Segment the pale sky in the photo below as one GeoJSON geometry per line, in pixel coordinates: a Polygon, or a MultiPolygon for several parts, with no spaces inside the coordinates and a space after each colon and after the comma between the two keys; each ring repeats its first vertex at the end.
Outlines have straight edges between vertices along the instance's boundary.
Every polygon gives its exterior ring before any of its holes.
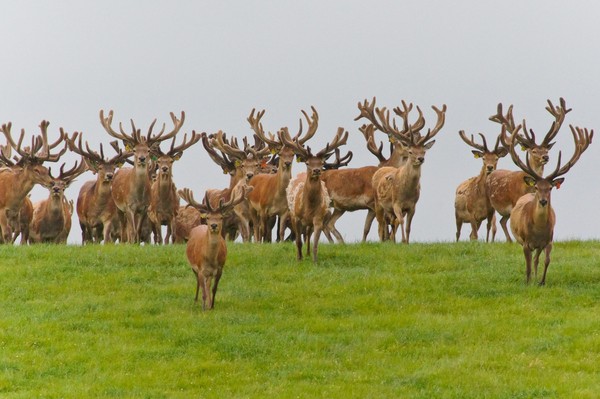
{"type": "MultiPolygon", "coordinates": [[[[454,191],[460,182],[479,173],[482,161],[474,159],[469,148],[457,135],[462,128],[469,134],[484,132],[491,142],[500,129],[488,119],[499,103],[514,104],[514,115],[539,134],[546,134],[553,118],[544,110],[548,98],[556,104],[562,95],[571,109],[550,158],[553,169],[559,149],[570,157],[573,143],[567,124],[600,129],[599,17],[600,5],[597,1],[368,1],[143,1],[3,1],[0,47],[4,59],[0,63],[0,123],[13,122],[13,133],[24,127],[29,136],[38,133],[41,119],[50,120],[49,137],[56,137],[60,126],[68,132],[81,131],[93,147],[112,140],[99,125],[99,109],[115,110],[114,122],[133,120],[145,130],[153,119],[170,124],[169,112],[187,112],[182,132],[222,130],[239,138],[252,133],[246,120],[252,108],[267,109],[262,123],[271,131],[287,125],[295,131],[301,111],[315,105],[320,117],[319,130],[311,142],[313,149],[330,140],[339,125],[351,132],[347,147],[355,153],[352,168],[376,163],[375,157],[368,153],[354,117],[358,115],[357,102],[376,96],[378,105],[393,108],[403,100],[420,105],[431,128],[435,122],[431,105],[447,105],[446,123],[422,167],[421,196],[413,222],[411,240],[415,242],[454,241],[454,191]]],[[[599,239],[600,193],[596,179],[600,149],[595,142],[566,176],[565,184],[551,197],[557,216],[555,239],[599,239]]],[[[193,189],[199,199],[207,188],[226,188],[228,180],[199,144],[188,150],[174,169],[176,185],[193,189]]],[[[360,241],[365,211],[344,215],[337,226],[348,241],[360,241]]],[[[67,190],[67,197],[76,200],[81,183],[95,178],[87,172],[67,190]]],[[[79,226],[75,215],[69,242],[81,243],[79,226]]],[[[32,196],[34,200],[46,197],[48,191],[36,186],[32,196]]],[[[516,169],[508,156],[499,162],[499,168],[516,169]]],[[[294,164],[294,174],[304,171],[304,165],[294,164]]],[[[466,240],[471,227],[464,225],[462,236],[466,240]]],[[[375,223],[369,238],[377,239],[375,223]]],[[[75,156],[63,157],[71,166],[75,156]]]]}

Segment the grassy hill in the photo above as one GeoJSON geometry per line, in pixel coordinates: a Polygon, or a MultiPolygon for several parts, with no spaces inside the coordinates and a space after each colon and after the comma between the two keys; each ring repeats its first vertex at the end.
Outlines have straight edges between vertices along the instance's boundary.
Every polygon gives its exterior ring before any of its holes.
{"type": "Polygon", "coordinates": [[[0,398],[228,398],[232,397],[421,398],[595,398],[600,390],[600,269],[598,265],[600,242],[556,242],[545,288],[524,284],[524,260],[519,245],[474,243],[412,244],[408,246],[376,243],[320,246],[320,263],[296,262],[292,244],[230,244],[229,256],[217,296],[215,310],[204,312],[193,301],[196,280],[185,259],[185,246],[58,246],[0,247],[0,398]]]}

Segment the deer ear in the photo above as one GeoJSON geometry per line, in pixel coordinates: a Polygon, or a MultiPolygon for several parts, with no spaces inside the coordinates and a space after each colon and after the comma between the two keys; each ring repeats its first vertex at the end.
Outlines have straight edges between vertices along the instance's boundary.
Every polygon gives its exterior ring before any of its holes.
{"type": "Polygon", "coordinates": [[[242,161],[238,159],[239,160],[235,160],[234,164],[236,168],[241,166],[242,165],[242,161]]]}
{"type": "Polygon", "coordinates": [[[531,187],[535,186],[535,179],[530,176],[526,175],[525,177],[524,175],[524,181],[526,185],[531,187]]]}
{"type": "Polygon", "coordinates": [[[547,147],[548,151],[549,150],[553,147],[555,143],[550,143],[547,147]]]}
{"type": "Polygon", "coordinates": [[[502,148],[498,150],[497,155],[500,159],[508,154],[508,149],[503,147],[502,148]]]}
{"type": "Polygon", "coordinates": [[[305,161],[303,159],[301,156],[297,155],[296,156],[296,162],[300,163],[305,161]]]}
{"type": "Polygon", "coordinates": [[[560,189],[561,186],[565,179],[563,178],[556,178],[558,179],[554,179],[552,182],[553,187],[556,187],[556,189],[560,189]]]}
{"type": "Polygon", "coordinates": [[[475,158],[478,159],[482,157],[483,157],[483,153],[479,151],[475,150],[472,150],[472,152],[475,158]]]}
{"type": "Polygon", "coordinates": [[[435,144],[435,140],[429,142],[424,145],[424,148],[428,150],[435,144]]]}

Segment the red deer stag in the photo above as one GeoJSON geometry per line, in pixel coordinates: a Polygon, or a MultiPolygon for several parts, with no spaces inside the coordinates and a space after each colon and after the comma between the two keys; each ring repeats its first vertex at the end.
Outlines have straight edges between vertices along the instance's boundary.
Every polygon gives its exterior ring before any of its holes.
{"type": "Polygon", "coordinates": [[[564,181],[563,177],[578,160],[581,155],[588,147],[592,140],[593,130],[589,133],[587,129],[570,126],[575,143],[574,154],[568,162],[561,166],[561,153],[559,152],[557,166],[554,171],[545,177],[537,172],[530,161],[530,153],[526,154],[526,163],[521,160],[514,149],[517,133],[521,126],[519,125],[513,132],[509,147],[511,156],[516,165],[524,171],[523,179],[524,183],[534,188],[534,192],[523,195],[516,203],[511,213],[510,220],[511,229],[516,240],[522,245],[526,263],[526,282],[529,283],[531,278],[531,271],[532,255],[535,250],[533,258],[535,278],[536,278],[541,251],[545,252],[544,272],[538,285],[544,285],[549,264],[552,247],[555,218],[555,213],[551,205],[551,191],[554,187],[559,188],[564,181]]]}
{"type": "Polygon", "coordinates": [[[324,226],[325,218],[328,213],[331,201],[325,183],[321,181],[321,174],[326,164],[326,160],[333,155],[336,149],[347,142],[348,132],[344,132],[344,128],[340,127],[331,143],[326,144],[325,148],[313,155],[310,147],[305,147],[298,138],[292,139],[286,129],[282,129],[279,133],[280,142],[294,150],[300,160],[306,164],[306,177],[303,183],[297,184],[292,190],[287,193],[292,225],[294,231],[297,250],[297,259],[302,261],[302,237],[306,236],[307,250],[307,257],[310,252],[310,244],[311,234],[313,237],[312,260],[316,263],[318,259],[318,243],[324,226]]]}
{"type": "Polygon", "coordinates": [[[468,138],[462,129],[459,134],[463,141],[473,148],[472,152],[475,157],[482,159],[483,164],[479,175],[470,178],[459,185],[456,190],[455,202],[456,234],[456,241],[459,241],[462,224],[467,223],[471,224],[471,229],[470,240],[478,240],[478,230],[483,220],[487,220],[487,228],[486,241],[489,241],[490,231],[492,229],[492,243],[494,240],[496,231],[494,217],[494,209],[491,205],[486,187],[486,178],[496,169],[499,158],[506,156],[508,152],[506,148],[500,144],[500,136],[497,137],[496,144],[492,150],[489,149],[484,135],[479,133],[482,139],[482,144],[476,143],[474,137],[468,138]]]}
{"type": "MultiPolygon", "coordinates": [[[[519,198],[534,189],[523,182],[524,172],[498,169],[488,176],[486,184],[491,205],[501,215],[500,224],[508,242],[512,242],[507,226],[511,211],[519,198]]],[[[538,174],[542,175],[544,166],[549,160],[548,152],[554,144],[552,141],[556,136],[564,121],[566,114],[572,110],[566,108],[565,99],[560,97],[560,106],[555,107],[549,99],[546,109],[555,119],[541,143],[537,144],[535,140],[535,133],[531,130],[527,131],[527,126],[523,125],[523,134],[516,135],[516,140],[529,155],[532,167],[538,174]]],[[[512,134],[515,129],[514,119],[512,113],[512,105],[508,109],[507,114],[503,116],[502,104],[498,104],[497,113],[488,119],[503,125],[508,133],[512,134]]],[[[503,137],[504,145],[508,147],[507,139],[503,137]]]]}
{"type": "Polygon", "coordinates": [[[7,167],[0,169],[0,227],[2,231],[2,242],[9,243],[13,241],[13,230],[11,226],[16,226],[19,222],[19,215],[25,199],[35,184],[49,185],[52,181],[47,168],[43,166],[43,162],[57,162],[67,149],[66,145],[57,153],[51,155],[51,151],[64,142],[65,132],[61,129],[59,138],[53,143],[48,143],[47,132],[49,122],[43,120],[40,125],[41,135],[32,137],[31,147],[22,147],[25,132],[23,128],[17,142],[13,141],[11,134],[12,123],[4,124],[0,129],[8,141],[8,145],[4,146],[0,152],[0,159],[7,167]],[[18,155],[11,159],[11,154],[14,148],[18,155]]]}
{"type": "MultiPolygon", "coordinates": [[[[207,220],[207,224],[198,226],[192,229],[187,245],[186,254],[192,269],[197,279],[195,302],[197,302],[200,288],[202,289],[202,310],[213,309],[218,286],[226,259],[227,253],[226,241],[221,234],[224,214],[232,210],[235,205],[243,200],[247,192],[245,188],[238,192],[227,202],[221,199],[217,207],[213,207],[205,196],[203,203],[195,202],[192,191],[186,188],[178,191],[181,198],[191,206],[199,210],[207,220]]],[[[249,188],[248,192],[253,189],[249,188]]]]}
{"type": "Polygon", "coordinates": [[[408,118],[409,114],[412,109],[412,104],[407,105],[403,100],[403,108],[395,107],[394,112],[403,119],[403,130],[398,130],[395,120],[390,121],[390,112],[385,108],[378,108],[372,113],[372,108],[366,112],[362,109],[360,117],[365,117],[378,129],[390,135],[396,140],[400,141],[405,148],[408,159],[399,167],[383,167],[376,171],[372,179],[375,202],[375,212],[379,227],[379,235],[381,240],[388,239],[387,225],[391,220],[395,226],[391,229],[395,236],[398,224],[401,228],[402,242],[408,243],[410,238],[411,225],[415,210],[420,194],[420,186],[421,166],[425,159],[425,152],[432,147],[435,142],[433,138],[443,127],[445,120],[446,105],[444,104],[441,110],[434,106],[431,107],[437,113],[437,122],[434,128],[429,130],[425,136],[421,136],[420,132],[426,124],[420,108],[416,106],[419,116],[415,123],[409,125],[408,118]],[[406,215],[406,225],[403,219],[406,215]]]}
{"type": "Polygon", "coordinates": [[[120,133],[115,132],[112,127],[113,111],[111,110],[106,118],[102,109],[100,115],[101,124],[108,134],[122,141],[127,151],[132,151],[134,156],[134,168],[120,168],[113,178],[112,194],[116,204],[122,227],[121,240],[139,244],[143,235],[142,231],[147,218],[147,213],[150,202],[151,181],[149,168],[150,162],[150,150],[164,140],[172,138],[180,131],[185,119],[185,114],[182,110],[180,120],[172,113],[170,114],[174,127],[169,133],[165,134],[165,123],[160,132],[153,136],[152,131],[157,119],[151,123],[146,136],[142,135],[140,130],[136,128],[132,119],[131,122],[132,134],[126,134],[119,123],[120,133]]]}
{"type": "Polygon", "coordinates": [[[172,170],[174,162],[180,159],[184,151],[199,141],[202,136],[193,131],[189,143],[185,134],[183,142],[179,145],[175,146],[176,136],[172,141],[170,148],[168,152],[163,152],[159,146],[150,151],[158,157],[155,163],[158,171],[156,180],[152,184],[150,205],[148,210],[156,244],[163,244],[162,230],[161,228],[162,224],[167,226],[164,243],[175,242],[176,237],[175,218],[179,208],[179,199],[173,179],[172,170]]]}
{"type": "Polygon", "coordinates": [[[82,233],[82,243],[99,243],[103,240],[107,243],[113,242],[113,233],[116,229],[120,229],[120,224],[117,214],[117,208],[112,196],[112,184],[116,169],[121,166],[131,156],[133,152],[124,152],[118,148],[118,142],[111,143],[117,154],[111,158],[106,158],[101,143],[99,155],[96,151],[91,150],[87,141],[84,148],[82,144],[82,135],[75,131],[71,138],[67,139],[70,150],[84,157],[87,167],[97,176],[95,180],[87,181],[81,186],[77,200],[76,209],[82,233]]]}
{"type": "MultiPolygon", "coordinates": [[[[254,176],[248,184],[255,189],[247,196],[250,204],[253,217],[254,235],[257,242],[271,242],[271,220],[276,216],[280,219],[279,236],[283,240],[286,223],[289,214],[286,190],[291,179],[291,172],[294,155],[293,149],[281,142],[279,138],[275,139],[271,133],[268,138],[260,121],[264,114],[264,110],[257,112],[254,108],[247,119],[256,135],[268,146],[272,153],[279,155],[279,162],[276,174],[259,174],[254,176]]],[[[300,129],[293,139],[301,146],[314,135],[318,126],[318,113],[312,108],[313,113],[311,117],[304,111],[302,111],[308,125],[307,133],[302,137],[302,120],[300,120],[300,129]]]]}
{"type": "Polygon", "coordinates": [[[64,191],[78,176],[87,171],[85,160],[82,158],[80,162],[75,164],[72,168],[66,171],[64,170],[65,164],[61,165],[59,174],[56,178],[52,176],[51,169],[48,174],[52,177],[52,182],[45,187],[49,190],[48,198],[33,204],[33,215],[30,227],[30,232],[29,243],[66,243],[70,231],[72,212],[72,206],[64,196],[64,191]]]}

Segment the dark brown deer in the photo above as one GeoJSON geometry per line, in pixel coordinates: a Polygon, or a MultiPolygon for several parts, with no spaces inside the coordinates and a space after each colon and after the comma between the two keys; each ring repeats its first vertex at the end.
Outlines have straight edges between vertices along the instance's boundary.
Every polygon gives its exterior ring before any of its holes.
{"type": "Polygon", "coordinates": [[[49,185],[52,181],[47,168],[43,166],[43,162],[57,162],[67,149],[66,145],[56,153],[52,155],[51,151],[64,143],[65,132],[61,129],[59,138],[53,143],[48,143],[47,132],[49,122],[43,120],[40,125],[41,135],[32,137],[31,146],[22,147],[25,133],[23,128],[19,138],[15,143],[11,135],[12,123],[4,124],[0,129],[9,143],[0,150],[0,161],[8,167],[0,169],[0,227],[2,231],[2,242],[11,243],[13,239],[13,234],[11,226],[16,226],[19,222],[19,217],[23,202],[35,184],[49,185]],[[11,154],[13,149],[19,154],[13,158],[11,154]]]}
{"type": "Polygon", "coordinates": [[[164,134],[165,128],[164,123],[161,131],[155,135],[151,135],[156,119],[151,123],[146,136],[142,135],[140,130],[136,128],[132,119],[131,122],[132,133],[128,134],[124,132],[121,124],[119,124],[120,134],[112,128],[113,111],[111,110],[106,118],[102,109],[100,115],[101,124],[109,135],[122,141],[127,151],[132,151],[134,156],[134,168],[120,168],[113,178],[112,194],[116,204],[122,227],[121,240],[136,243],[141,241],[142,231],[150,202],[151,181],[149,168],[150,162],[150,152],[151,148],[158,146],[160,142],[174,137],[180,131],[185,119],[185,114],[183,110],[179,119],[172,113],[170,114],[174,127],[169,133],[164,134]]]}
{"type": "Polygon", "coordinates": [[[84,157],[87,167],[96,176],[95,180],[87,181],[81,186],[76,204],[76,209],[82,234],[82,243],[108,243],[113,242],[113,233],[117,227],[120,228],[116,205],[112,196],[112,184],[115,171],[134,153],[124,152],[118,148],[118,142],[111,143],[117,154],[110,158],[106,158],[101,143],[99,153],[91,149],[87,141],[85,143],[85,149],[82,143],[83,135],[78,132],[74,132],[71,138],[67,138],[68,145],[70,150],[84,157]]]}
{"type": "Polygon", "coordinates": [[[192,191],[186,188],[178,191],[181,198],[191,206],[199,210],[207,221],[206,225],[200,225],[192,229],[187,245],[186,254],[191,267],[197,279],[195,302],[197,302],[200,288],[202,289],[202,306],[203,310],[214,308],[216,293],[226,259],[227,255],[227,248],[225,239],[221,235],[224,214],[231,211],[235,205],[243,200],[246,194],[246,188],[236,194],[228,201],[220,200],[218,207],[212,207],[206,196],[202,203],[198,203],[194,199],[192,191]]]}
{"type": "Polygon", "coordinates": [[[523,195],[516,203],[511,213],[510,220],[511,229],[516,240],[522,245],[526,263],[526,282],[529,283],[531,279],[532,259],[533,254],[534,271],[536,279],[541,251],[545,252],[544,272],[539,284],[544,286],[548,267],[550,263],[550,254],[552,249],[553,235],[556,218],[551,203],[551,192],[554,187],[559,188],[564,181],[563,177],[578,160],[583,152],[587,149],[593,138],[593,130],[589,133],[587,129],[570,126],[575,144],[574,154],[568,162],[561,166],[561,153],[559,152],[558,161],[555,170],[545,177],[534,169],[528,152],[525,164],[518,156],[514,147],[518,140],[517,135],[521,125],[514,128],[509,147],[511,156],[516,165],[525,173],[523,180],[525,184],[533,188],[534,192],[523,195]]]}
{"type": "Polygon", "coordinates": [[[65,164],[61,165],[59,174],[56,178],[52,176],[51,169],[48,174],[52,177],[52,182],[45,186],[49,191],[48,198],[33,204],[33,215],[30,230],[29,243],[66,243],[70,231],[72,212],[72,206],[64,195],[64,191],[78,176],[87,171],[87,167],[83,158],[70,169],[65,171],[65,164]]]}
{"type": "Polygon", "coordinates": [[[201,135],[193,131],[189,143],[186,134],[182,143],[175,147],[176,137],[173,139],[169,151],[163,152],[159,146],[150,151],[158,158],[155,162],[158,171],[156,180],[152,184],[150,205],[148,210],[156,244],[163,244],[163,240],[161,226],[166,224],[167,228],[164,243],[175,242],[176,237],[175,218],[179,208],[179,199],[173,179],[172,169],[174,162],[180,159],[184,151],[194,145],[201,139],[201,135]]]}
{"type": "MultiPolygon", "coordinates": [[[[255,134],[267,145],[271,152],[279,156],[279,162],[276,174],[259,174],[254,176],[249,183],[254,189],[248,196],[253,217],[254,235],[258,242],[271,242],[271,222],[275,216],[280,219],[279,237],[284,238],[284,231],[289,212],[286,191],[291,178],[294,150],[272,135],[267,136],[260,121],[264,114],[264,110],[257,112],[253,108],[248,120],[255,134]]],[[[302,136],[302,120],[300,120],[300,130],[294,137],[298,144],[302,145],[314,135],[318,126],[318,114],[313,107],[313,113],[311,117],[304,111],[302,111],[308,125],[307,133],[302,136]]]]}
{"type": "MultiPolygon", "coordinates": [[[[493,208],[501,215],[500,224],[508,242],[512,242],[507,226],[511,211],[520,197],[528,193],[532,192],[533,188],[525,184],[523,180],[523,171],[514,171],[498,169],[489,175],[486,182],[487,190],[493,208]]],[[[536,173],[542,175],[544,166],[549,160],[548,152],[554,145],[553,141],[561,127],[566,115],[572,109],[567,109],[564,98],[560,98],[560,106],[554,106],[549,99],[546,109],[555,119],[541,143],[537,144],[534,132],[523,125],[523,133],[516,136],[515,140],[529,155],[530,162],[536,173]]],[[[488,119],[503,125],[508,133],[512,134],[516,128],[512,112],[512,104],[504,116],[502,109],[502,104],[498,104],[497,113],[488,119]]],[[[503,138],[505,146],[508,146],[507,139],[503,138]]]]}
{"type": "Polygon", "coordinates": [[[306,177],[303,183],[296,185],[292,191],[287,193],[292,226],[294,230],[297,250],[297,259],[302,261],[302,237],[306,236],[307,250],[307,256],[310,252],[310,240],[312,235],[313,244],[312,253],[312,260],[316,263],[318,259],[318,244],[330,206],[331,201],[325,183],[321,181],[321,174],[326,164],[326,160],[334,154],[336,149],[347,142],[348,132],[340,127],[331,143],[327,143],[326,147],[315,154],[297,138],[293,139],[289,136],[287,129],[282,129],[279,133],[280,141],[286,146],[293,149],[301,161],[306,164],[306,177]]]}
{"type": "Polygon", "coordinates": [[[463,141],[473,148],[472,152],[475,158],[483,160],[483,164],[479,175],[470,178],[463,182],[457,187],[455,197],[456,241],[459,241],[462,224],[468,222],[471,226],[470,240],[478,240],[478,230],[483,220],[487,220],[487,228],[486,241],[489,241],[490,235],[490,231],[492,231],[492,243],[494,240],[496,230],[494,216],[495,211],[490,202],[486,187],[486,178],[496,169],[499,158],[506,156],[508,152],[506,148],[500,142],[500,136],[497,137],[495,145],[493,149],[489,149],[484,135],[479,133],[482,140],[482,144],[476,143],[474,137],[468,138],[462,129],[459,134],[463,141]]]}

